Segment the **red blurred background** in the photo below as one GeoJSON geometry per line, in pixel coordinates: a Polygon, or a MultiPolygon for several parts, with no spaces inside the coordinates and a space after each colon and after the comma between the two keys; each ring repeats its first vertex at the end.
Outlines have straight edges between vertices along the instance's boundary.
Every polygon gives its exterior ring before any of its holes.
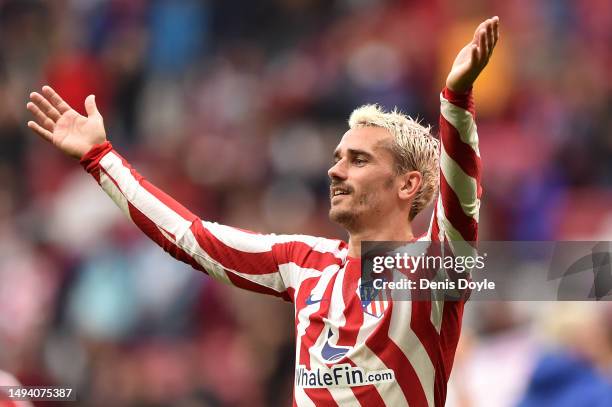
{"type": "MultiPolygon", "coordinates": [[[[84,97],[94,92],[112,143],[147,178],[203,218],[260,232],[299,233],[345,238],[344,232],[328,221],[328,168],[351,111],[360,104],[378,102],[390,109],[394,106],[435,126],[439,112],[439,93],[455,53],[470,37],[479,20],[498,14],[501,20],[501,40],[489,67],[476,84],[476,103],[484,175],[480,238],[487,240],[612,240],[612,123],[611,73],[612,6],[609,1],[453,1],[273,0],[251,1],[84,0],[38,1],[0,0],[0,367],[30,385],[69,385],[75,388],[82,406],[273,406],[290,404],[293,375],[293,317],[290,305],[220,285],[168,257],[129,223],[78,165],[28,133],[26,103],[29,92],[49,83],[82,113],[84,97]]],[[[448,406],[511,406],[532,401],[539,370],[550,350],[583,362],[590,375],[582,394],[603,389],[599,401],[612,396],[612,390],[598,385],[610,381],[612,366],[612,313],[606,304],[476,303],[468,305],[463,337],[451,381],[448,406]]],[[[572,390],[572,383],[558,379],[547,405],[567,406],[554,398],[572,390]]],[[[417,228],[423,229],[430,212],[418,217],[417,228]]]]}

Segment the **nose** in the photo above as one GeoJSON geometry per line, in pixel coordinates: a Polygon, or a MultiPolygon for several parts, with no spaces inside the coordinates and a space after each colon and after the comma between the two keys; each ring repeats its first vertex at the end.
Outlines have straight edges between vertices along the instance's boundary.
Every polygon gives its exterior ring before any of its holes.
{"type": "Polygon", "coordinates": [[[328,171],[328,175],[331,180],[346,180],[347,176],[346,169],[345,160],[341,159],[336,162],[328,171]]]}

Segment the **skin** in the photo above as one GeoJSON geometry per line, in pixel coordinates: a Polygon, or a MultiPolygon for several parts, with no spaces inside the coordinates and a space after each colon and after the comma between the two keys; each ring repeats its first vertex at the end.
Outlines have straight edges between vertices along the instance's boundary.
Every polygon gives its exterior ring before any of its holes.
{"type": "MultiPolygon", "coordinates": [[[[373,127],[363,127],[349,130],[345,133],[334,153],[335,162],[328,172],[331,182],[331,192],[339,188],[346,190],[349,194],[335,197],[331,197],[330,218],[345,227],[349,234],[349,256],[356,257],[360,256],[360,241],[365,240],[409,240],[414,237],[409,219],[410,206],[421,184],[421,174],[414,170],[398,175],[394,170],[394,159],[389,147],[393,137],[385,130],[373,127]]],[[[76,112],[50,86],[43,86],[41,93],[31,92],[27,108],[35,118],[27,124],[31,130],[66,154],[79,160],[95,145],[107,140],[102,116],[97,108],[94,95],[88,96],[85,101],[86,117],[76,112]]],[[[459,51],[446,80],[446,86],[456,92],[466,92],[472,87],[474,82],[487,64],[499,37],[499,17],[493,17],[482,22],[476,29],[472,40],[459,51]]]]}

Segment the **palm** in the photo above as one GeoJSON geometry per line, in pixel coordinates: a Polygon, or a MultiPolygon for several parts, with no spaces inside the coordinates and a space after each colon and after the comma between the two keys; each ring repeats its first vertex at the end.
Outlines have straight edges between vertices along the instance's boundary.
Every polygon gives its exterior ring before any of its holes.
{"type": "Polygon", "coordinates": [[[63,151],[67,152],[71,156],[75,155],[92,142],[96,145],[96,140],[99,139],[96,135],[104,134],[102,119],[84,117],[71,108],[69,111],[65,112],[55,124],[53,131],[53,138],[52,143],[63,151]]]}
{"type": "Polygon", "coordinates": [[[499,19],[495,16],[494,18],[486,20],[478,26],[474,34],[472,41],[462,48],[456,57],[446,82],[448,88],[455,91],[463,92],[469,89],[487,64],[499,37],[499,31],[498,27],[499,19]]]}
{"type": "Polygon", "coordinates": [[[106,136],[102,117],[97,109],[93,95],[88,96],[85,101],[85,107],[88,113],[87,117],[81,115],[73,109],[50,87],[46,86],[42,88],[44,96],[34,91],[30,96],[32,101],[28,103],[27,107],[35,116],[37,122],[31,121],[27,123],[31,129],[65,153],[76,158],[80,158],[95,145],[106,141],[106,136]]]}

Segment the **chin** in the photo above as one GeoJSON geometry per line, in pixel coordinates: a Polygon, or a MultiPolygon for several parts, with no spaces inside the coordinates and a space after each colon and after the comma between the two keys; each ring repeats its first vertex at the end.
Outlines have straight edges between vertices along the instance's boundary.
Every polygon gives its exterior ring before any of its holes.
{"type": "Polygon", "coordinates": [[[346,227],[352,225],[355,220],[355,216],[354,212],[337,208],[331,207],[329,213],[329,219],[341,225],[346,227]]]}

